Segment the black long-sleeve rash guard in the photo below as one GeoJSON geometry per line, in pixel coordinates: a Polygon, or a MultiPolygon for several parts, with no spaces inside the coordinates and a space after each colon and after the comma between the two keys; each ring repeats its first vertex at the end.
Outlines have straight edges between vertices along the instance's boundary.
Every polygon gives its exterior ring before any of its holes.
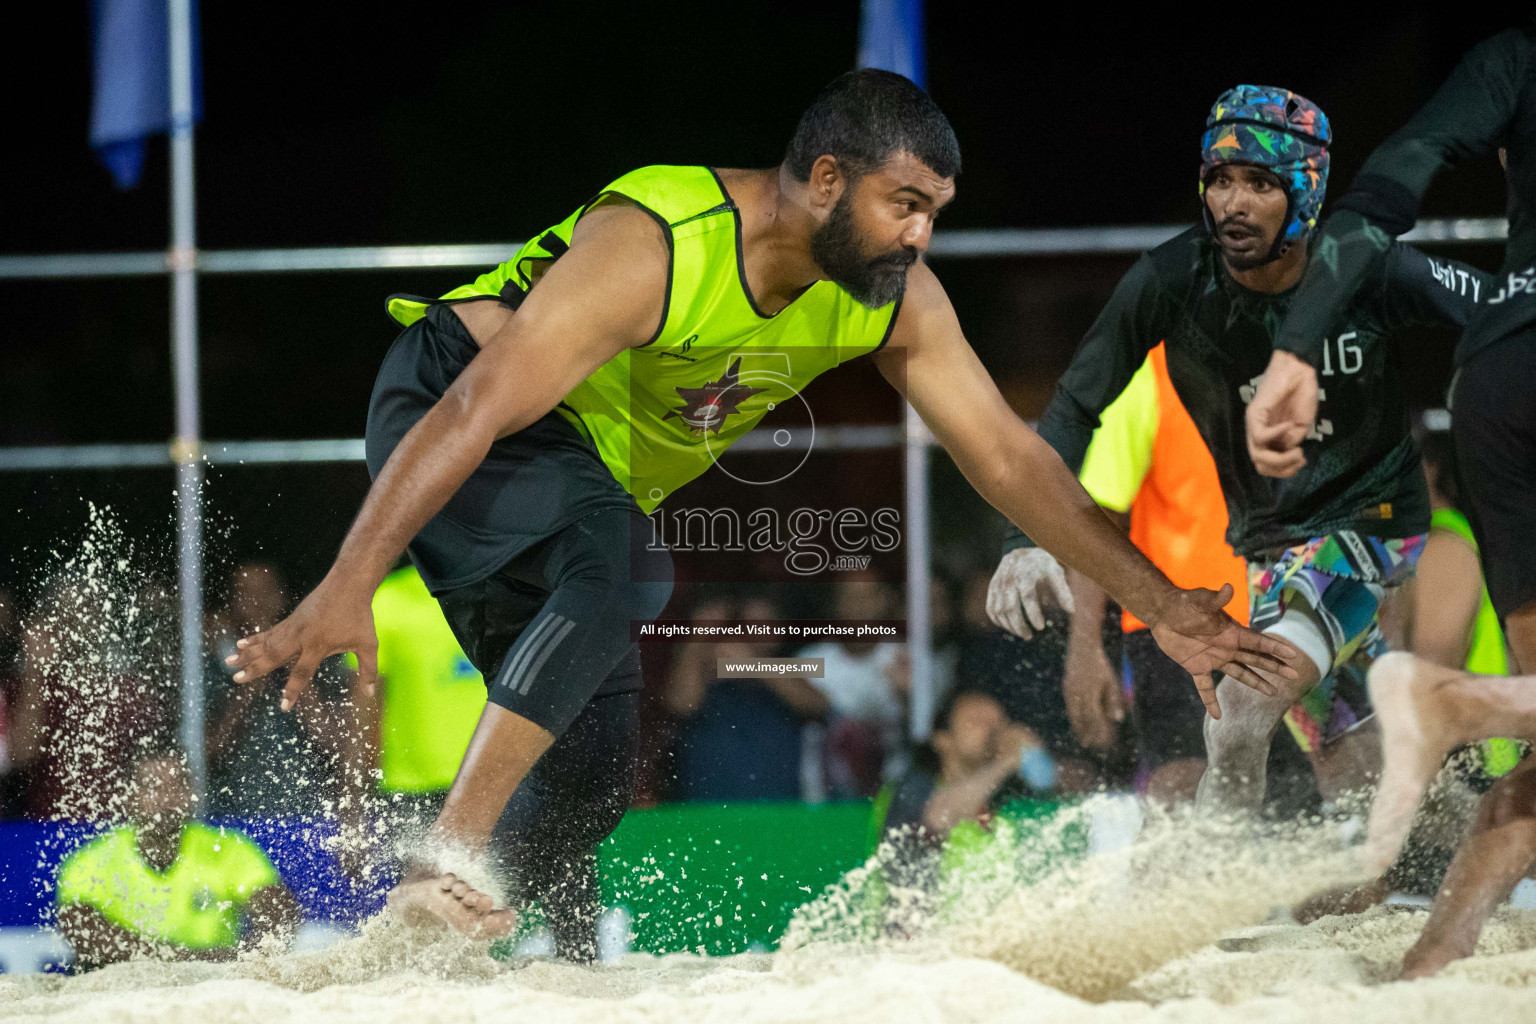
{"type": "MultiPolygon", "coordinates": [[[[1428,325],[1460,330],[1494,283],[1486,273],[1455,261],[1430,257],[1407,245],[1391,244],[1385,256],[1352,292],[1339,329],[1327,339],[1319,358],[1322,399],[1315,429],[1305,448],[1309,464],[1293,478],[1283,481],[1259,476],[1246,451],[1244,415],[1296,290],[1276,295],[1251,292],[1232,279],[1206,231],[1198,226],[1142,256],[1124,278],[1078,349],[1040,423],[1039,431],[1076,473],[1104,409],[1120,394],[1151,348],[1165,341],[1171,382],[1214,457],[1230,516],[1228,540],[1239,554],[1252,555],[1347,527],[1385,538],[1411,536],[1429,529],[1428,497],[1411,437],[1395,336],[1405,328],[1428,325]]],[[[1030,543],[1015,532],[1004,549],[1030,543]]]]}
{"type": "Polygon", "coordinates": [[[1321,368],[1324,338],[1336,336],[1340,317],[1356,288],[1384,261],[1392,238],[1412,227],[1432,178],[1441,170],[1504,147],[1511,194],[1509,236],[1503,270],[1457,348],[1457,365],[1488,346],[1536,323],[1536,43],[1536,17],[1525,30],[1508,30],[1472,48],[1432,98],[1413,118],[1372,154],[1324,227],[1276,345],[1321,368]]]}

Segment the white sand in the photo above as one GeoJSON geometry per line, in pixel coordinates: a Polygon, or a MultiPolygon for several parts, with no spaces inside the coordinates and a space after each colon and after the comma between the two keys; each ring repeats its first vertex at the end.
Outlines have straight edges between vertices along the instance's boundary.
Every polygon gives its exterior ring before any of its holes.
{"type": "MultiPolygon", "coordinates": [[[[366,981],[336,967],[338,958],[362,969],[358,939],[347,950],[228,966],[127,964],[77,979],[34,977],[0,981],[0,1018],[91,1022],[162,1021],[168,1024],[286,1020],[395,1022],[484,1021],[740,1024],[789,1021],[846,1024],[1013,1021],[1229,1021],[1368,1022],[1497,1021],[1501,1024],[1536,1019],[1536,951],[1483,955],[1451,968],[1439,979],[1409,983],[1386,981],[1424,918],[1423,912],[1377,911],[1351,923],[1333,919],[1305,928],[1269,928],[1248,932],[1247,948],[1231,953],[1211,946],[1175,961],[1132,983],[1126,998],[1098,1003],[1083,1001],[1025,977],[996,962],[971,957],[886,953],[817,957],[813,963],[794,955],[717,958],[632,956],[614,967],[584,968],[540,962],[502,968],[466,951],[457,963],[437,962],[454,980],[412,968],[376,970],[366,981]]],[[[1493,949],[1536,941],[1536,915],[1508,911],[1488,932],[1493,949]]]]}
{"type": "MultiPolygon", "coordinates": [[[[478,946],[376,920],[358,937],[317,953],[256,958],[229,965],[135,963],[69,979],[47,975],[0,980],[0,1018],[89,1022],[150,1021],[183,1024],[287,1021],[450,1022],[491,1021],[692,1024],[931,1024],[1000,1021],[1339,1022],[1536,1022],[1536,913],[1505,909],[1486,930],[1478,954],[1429,981],[1397,982],[1400,959],[1426,920],[1424,910],[1382,907],[1357,917],[1324,919],[1308,927],[1262,924],[1274,909],[1340,877],[1333,865],[1349,864],[1326,828],[1263,837],[1155,822],[1132,848],[1019,881],[1009,874],[1034,851],[949,899],[947,910],[917,940],[861,942],[859,872],[799,913],[781,953],[723,958],[629,956],[615,965],[585,968],[543,961],[497,964],[478,946]]],[[[1033,841],[1046,852],[1059,835],[1033,841]]]]}

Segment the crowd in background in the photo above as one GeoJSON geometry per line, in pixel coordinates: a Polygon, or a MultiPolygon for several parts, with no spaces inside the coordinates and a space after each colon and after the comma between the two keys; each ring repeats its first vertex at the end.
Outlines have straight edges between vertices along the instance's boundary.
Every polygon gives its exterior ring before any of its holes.
{"type": "MultiPolygon", "coordinates": [[[[758,640],[729,643],[657,643],[647,649],[646,756],[635,801],[830,800],[871,797],[913,764],[910,718],[911,665],[904,644],[828,641],[796,646],[758,640]],[[824,675],[719,679],[719,659],[789,655],[823,660],[824,675]]],[[[66,571],[26,601],[0,590],[0,812],[8,817],[119,818],[125,814],[127,780],[139,755],[172,747],[178,734],[181,700],[176,603],[164,580],[140,580],[130,595],[118,584],[91,591],[89,583],[66,571]]],[[[218,599],[205,624],[206,815],[346,818],[378,790],[391,729],[381,730],[392,696],[388,675],[374,696],[339,659],[327,664],[291,714],[280,711],[281,678],[237,686],[222,662],[236,639],[279,622],[297,598],[278,567],[248,560],[210,587],[218,599]]],[[[937,700],[958,685],[991,693],[1010,718],[1032,728],[1063,766],[1061,785],[1073,790],[1125,780],[1124,760],[1087,753],[1073,738],[1059,686],[1065,640],[1059,627],[1027,643],[991,626],[984,611],[988,572],[979,563],[967,572],[935,577],[929,597],[934,635],[933,675],[937,700]]],[[[772,620],[786,617],[771,588],[682,585],[669,615],[683,620],[772,620]]],[[[905,593],[896,585],[852,575],[824,585],[820,597],[827,617],[848,621],[904,618],[905,593]]],[[[442,716],[427,692],[394,692],[394,721],[442,716]]],[[[480,688],[452,712],[471,723],[484,685],[455,648],[440,656],[480,688]]],[[[408,648],[412,643],[413,624],[395,643],[408,648]]]]}

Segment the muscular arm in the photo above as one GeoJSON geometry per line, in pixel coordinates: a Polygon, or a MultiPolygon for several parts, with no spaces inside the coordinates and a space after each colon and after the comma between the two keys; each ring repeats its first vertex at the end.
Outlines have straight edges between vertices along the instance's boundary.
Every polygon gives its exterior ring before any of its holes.
{"type": "Polygon", "coordinates": [[[1294,354],[1315,367],[1321,364],[1323,341],[1335,333],[1347,305],[1368,274],[1380,267],[1394,237],[1413,227],[1424,194],[1439,170],[1494,151],[1513,116],[1528,64],[1529,43],[1514,29],[1473,47],[1424,108],[1370,156],[1314,244],[1312,258],[1274,348],[1294,354]]]}
{"type": "MultiPolygon", "coordinates": [[[[1177,590],[1130,542],[1088,495],[1057,451],[1013,414],[966,341],[943,289],[926,265],[918,264],[909,275],[908,292],[890,343],[877,357],[882,373],[906,396],[976,490],[1026,534],[1069,566],[1100,582],[1121,604],[1146,621],[1157,620],[1161,606],[1177,590]]],[[[1134,362],[1103,404],[1107,406],[1137,367],[1134,362]]]]}
{"type": "Polygon", "coordinates": [[[375,589],[413,536],[450,498],[486,456],[492,443],[537,421],[605,361],[652,338],[663,312],[669,256],[661,229],[645,213],[626,205],[593,208],[577,225],[569,249],[544,275],[517,311],[490,337],[479,338],[480,351],[439,401],[404,437],[374,482],[326,578],[289,618],[271,630],[239,642],[241,650],[232,658],[237,683],[252,680],[293,659],[284,701],[286,709],[307,684],[322,658],[348,650],[357,653],[362,683],[373,682],[376,646],[370,604],[375,589]]]}

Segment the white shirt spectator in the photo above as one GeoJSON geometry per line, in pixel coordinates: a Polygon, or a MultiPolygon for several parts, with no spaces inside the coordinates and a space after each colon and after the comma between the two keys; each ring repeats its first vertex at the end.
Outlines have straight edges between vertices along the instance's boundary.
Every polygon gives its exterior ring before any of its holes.
{"type": "Polygon", "coordinates": [[[827,697],[835,714],[881,726],[883,732],[892,725],[899,734],[902,715],[902,703],[889,678],[902,647],[896,644],[868,644],[869,653],[860,655],[852,654],[845,645],[834,641],[809,645],[798,652],[797,658],[824,658],[825,671],[822,678],[808,678],[809,682],[827,697]]]}

